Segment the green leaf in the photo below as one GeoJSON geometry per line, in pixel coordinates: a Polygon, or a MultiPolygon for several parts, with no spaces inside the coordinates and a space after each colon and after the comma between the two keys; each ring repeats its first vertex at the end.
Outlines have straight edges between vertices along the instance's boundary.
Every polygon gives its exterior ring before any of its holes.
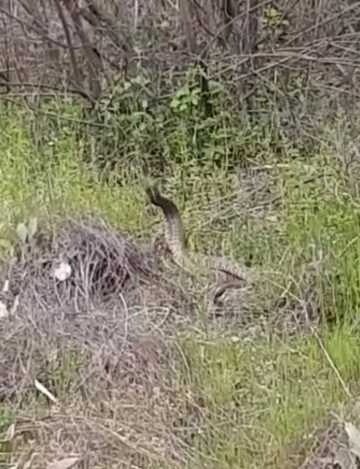
{"type": "Polygon", "coordinates": [[[10,250],[12,246],[12,245],[11,241],[5,238],[0,238],[0,248],[5,248],[3,249],[10,250]]]}

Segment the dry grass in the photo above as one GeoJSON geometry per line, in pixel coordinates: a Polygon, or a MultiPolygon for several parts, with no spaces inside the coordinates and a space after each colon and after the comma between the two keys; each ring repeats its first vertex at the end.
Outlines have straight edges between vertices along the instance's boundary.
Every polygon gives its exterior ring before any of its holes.
{"type": "Polygon", "coordinates": [[[68,220],[53,231],[51,242],[45,242],[45,236],[37,235],[32,247],[21,244],[16,261],[6,270],[12,296],[18,294],[18,302],[7,318],[2,318],[0,326],[1,345],[0,376],[0,399],[14,410],[27,408],[28,412],[17,416],[16,434],[31,442],[25,443],[21,437],[12,451],[12,457],[16,459],[19,452],[34,444],[36,448],[33,464],[37,467],[61,456],[80,454],[86,458],[91,467],[118,467],[121,462],[138,466],[174,460],[180,466],[188,451],[185,443],[175,431],[179,421],[186,416],[186,403],[172,384],[179,374],[173,359],[177,352],[170,340],[170,324],[174,322],[173,312],[180,314],[178,302],[189,312],[183,291],[165,279],[150,252],[139,247],[104,225],[75,220],[68,220]],[[56,281],[51,273],[58,259],[65,259],[72,267],[72,276],[63,282],[56,281]],[[44,399],[36,390],[35,381],[40,382],[56,399],[59,405],[43,407],[44,399]]]}

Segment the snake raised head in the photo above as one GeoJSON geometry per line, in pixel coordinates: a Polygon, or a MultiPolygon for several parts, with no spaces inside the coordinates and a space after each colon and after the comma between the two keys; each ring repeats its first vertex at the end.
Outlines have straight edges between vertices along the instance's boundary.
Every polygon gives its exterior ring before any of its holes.
{"type": "Polygon", "coordinates": [[[197,253],[189,253],[185,246],[184,235],[184,231],[181,216],[179,211],[175,204],[170,200],[162,195],[157,187],[153,182],[146,185],[146,192],[151,203],[161,209],[163,213],[164,221],[165,240],[175,262],[181,267],[193,273],[200,269],[224,274],[229,279],[242,281],[247,280],[247,272],[236,264],[227,258],[204,255],[197,253]]]}

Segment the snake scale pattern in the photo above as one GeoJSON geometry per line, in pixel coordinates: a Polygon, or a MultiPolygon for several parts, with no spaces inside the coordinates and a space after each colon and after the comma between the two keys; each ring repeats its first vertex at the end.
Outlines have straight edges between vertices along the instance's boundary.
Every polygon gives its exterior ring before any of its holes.
{"type": "Polygon", "coordinates": [[[156,185],[152,183],[148,183],[146,187],[146,192],[151,203],[161,209],[164,217],[164,222],[165,240],[168,248],[176,264],[192,274],[197,274],[202,275],[205,271],[207,275],[214,271],[216,275],[221,274],[228,280],[231,280],[232,284],[236,281],[242,282],[248,280],[248,273],[246,269],[242,268],[232,261],[224,257],[220,257],[205,255],[198,253],[191,253],[185,248],[184,231],[181,216],[179,210],[173,202],[161,194],[156,185]]]}

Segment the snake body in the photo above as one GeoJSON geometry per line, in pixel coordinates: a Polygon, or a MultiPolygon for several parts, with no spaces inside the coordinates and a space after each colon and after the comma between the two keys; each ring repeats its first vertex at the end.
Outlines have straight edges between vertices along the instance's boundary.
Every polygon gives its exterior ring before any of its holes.
{"type": "Polygon", "coordinates": [[[197,253],[193,256],[188,252],[185,246],[184,235],[184,231],[180,213],[175,204],[161,194],[155,184],[148,184],[146,188],[146,192],[151,203],[162,210],[164,218],[164,224],[165,238],[168,248],[171,253],[174,260],[180,267],[193,273],[206,270],[218,273],[220,272],[235,280],[243,281],[247,279],[247,272],[236,264],[227,258],[204,255],[197,253]]]}

